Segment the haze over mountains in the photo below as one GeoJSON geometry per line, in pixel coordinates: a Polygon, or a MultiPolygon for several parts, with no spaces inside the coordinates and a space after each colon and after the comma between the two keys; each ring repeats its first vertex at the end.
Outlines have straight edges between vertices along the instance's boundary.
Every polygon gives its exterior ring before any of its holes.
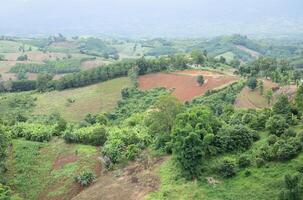
{"type": "Polygon", "coordinates": [[[303,33],[303,0],[297,0],[219,0],[126,0],[42,0],[2,0],[0,10],[0,34],[17,35],[47,35],[61,33],[68,35],[74,35],[87,34],[92,35],[113,34],[121,36],[159,37],[160,36],[171,37],[212,36],[237,33],[249,35],[262,36],[270,36],[297,35],[303,33]]]}

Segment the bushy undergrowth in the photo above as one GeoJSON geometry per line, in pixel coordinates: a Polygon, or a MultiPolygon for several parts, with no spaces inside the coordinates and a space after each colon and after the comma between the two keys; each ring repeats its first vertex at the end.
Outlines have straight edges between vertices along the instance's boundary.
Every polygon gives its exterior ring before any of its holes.
{"type": "Polygon", "coordinates": [[[87,171],[82,172],[79,176],[78,174],[77,178],[76,176],[75,179],[81,186],[86,187],[90,185],[96,178],[96,176],[93,172],[87,171]]]}
{"type": "Polygon", "coordinates": [[[103,155],[110,159],[110,161],[114,164],[120,163],[128,160],[132,160],[145,148],[150,144],[150,137],[145,127],[138,126],[133,128],[127,127],[120,128],[116,127],[110,128],[108,132],[108,138],[103,147],[102,150],[103,155]]]}
{"type": "Polygon", "coordinates": [[[12,131],[11,129],[12,135],[14,137],[22,137],[26,139],[27,140],[35,141],[39,142],[50,141],[55,132],[55,130],[54,126],[49,125],[45,125],[36,123],[29,123],[21,122],[23,123],[19,123],[12,127],[12,131]]]}
{"type": "Polygon", "coordinates": [[[142,112],[146,110],[157,101],[158,97],[162,95],[167,94],[170,92],[163,88],[158,88],[146,91],[142,91],[136,88],[126,88],[122,90],[122,100],[118,102],[118,105],[114,112],[110,113],[109,116],[110,119],[120,121],[129,117],[133,114],[142,112]]]}
{"type": "Polygon", "coordinates": [[[97,145],[102,145],[106,142],[107,138],[107,131],[105,127],[101,125],[97,124],[94,125],[80,128],[76,127],[70,127],[64,132],[63,137],[67,143],[78,143],[89,144],[99,146],[97,145]]]}

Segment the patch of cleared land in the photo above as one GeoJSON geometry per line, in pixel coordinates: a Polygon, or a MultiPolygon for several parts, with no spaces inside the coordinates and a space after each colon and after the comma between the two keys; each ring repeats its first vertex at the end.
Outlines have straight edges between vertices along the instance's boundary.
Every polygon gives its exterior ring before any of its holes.
{"type": "Polygon", "coordinates": [[[163,162],[167,160],[166,156],[161,158],[150,158],[147,160],[131,162],[125,168],[110,172],[102,174],[94,184],[94,185],[88,188],[72,199],[73,200],[141,200],[145,199],[146,195],[157,190],[160,184],[159,178],[155,171],[163,162]]]}
{"type": "Polygon", "coordinates": [[[85,61],[81,63],[81,69],[83,70],[87,70],[98,67],[103,65],[108,64],[111,62],[109,61],[105,61],[101,59],[97,58],[98,59],[85,61]]]}
{"type": "Polygon", "coordinates": [[[37,96],[36,106],[33,113],[38,114],[49,114],[55,112],[60,113],[66,120],[74,122],[82,120],[88,113],[96,114],[100,112],[104,112],[112,110],[116,106],[117,102],[121,97],[121,90],[122,88],[130,86],[131,84],[130,80],[127,77],[115,79],[101,83],[85,87],[75,89],[60,91],[55,91],[39,94],[35,94],[36,98],[37,96]],[[75,101],[72,104],[71,101],[75,101]]]}
{"type": "Polygon", "coordinates": [[[253,57],[259,57],[260,55],[260,53],[256,51],[250,49],[242,45],[236,45],[237,48],[248,53],[253,57]]]}
{"type": "Polygon", "coordinates": [[[229,62],[234,59],[234,54],[232,52],[228,51],[229,52],[226,52],[215,57],[218,59],[222,56],[223,57],[225,58],[227,62],[229,62]]]}
{"type": "Polygon", "coordinates": [[[19,48],[22,46],[24,46],[25,50],[29,49],[30,46],[32,49],[33,50],[37,48],[32,46],[26,45],[24,45],[21,43],[16,42],[12,41],[0,40],[0,53],[10,53],[19,52],[19,48]]]}
{"type": "Polygon", "coordinates": [[[214,72],[202,70],[187,70],[171,73],[158,73],[141,76],[138,78],[140,88],[144,90],[148,90],[148,89],[160,87],[164,87],[168,89],[173,89],[173,94],[180,100],[184,102],[192,100],[195,97],[203,95],[206,91],[215,89],[231,83],[237,80],[238,78],[234,76],[230,76],[214,72]],[[205,82],[201,87],[197,82],[197,75],[204,75],[205,82]]]}
{"type": "Polygon", "coordinates": [[[269,105],[265,96],[266,92],[267,91],[273,88],[277,88],[277,89],[273,94],[273,103],[277,97],[282,94],[284,94],[288,95],[290,99],[292,99],[296,91],[296,87],[295,85],[285,86],[279,87],[278,84],[274,83],[271,81],[267,80],[263,80],[264,86],[264,95],[260,95],[260,91],[257,87],[255,90],[251,90],[247,87],[243,88],[243,89],[238,96],[235,102],[235,106],[238,108],[247,108],[256,109],[267,108],[271,106],[272,105],[269,105]]]}

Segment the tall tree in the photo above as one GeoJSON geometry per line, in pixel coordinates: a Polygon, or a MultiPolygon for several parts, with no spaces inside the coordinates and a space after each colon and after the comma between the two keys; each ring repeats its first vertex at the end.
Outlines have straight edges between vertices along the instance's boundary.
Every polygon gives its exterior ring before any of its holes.
{"type": "Polygon", "coordinates": [[[296,93],[295,100],[296,107],[302,112],[303,112],[303,84],[301,84],[298,88],[296,93]]]}
{"type": "Polygon", "coordinates": [[[197,49],[193,50],[191,53],[191,57],[193,61],[193,62],[195,65],[199,65],[203,64],[205,59],[202,51],[197,49]]]}
{"type": "Polygon", "coordinates": [[[49,74],[39,74],[37,78],[37,83],[36,81],[37,89],[37,90],[41,92],[45,91],[49,88],[48,86],[49,82],[53,79],[53,76],[49,74]]]}

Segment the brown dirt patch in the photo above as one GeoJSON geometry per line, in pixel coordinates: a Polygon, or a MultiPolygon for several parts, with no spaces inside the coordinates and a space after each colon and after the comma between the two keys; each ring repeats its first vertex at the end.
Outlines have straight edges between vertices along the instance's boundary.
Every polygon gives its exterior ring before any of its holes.
{"type": "Polygon", "coordinates": [[[75,154],[71,154],[69,155],[59,155],[54,163],[53,168],[55,170],[61,169],[63,167],[67,164],[76,162],[79,158],[75,154]]]}
{"type": "Polygon", "coordinates": [[[77,48],[77,44],[75,42],[69,41],[65,41],[63,42],[56,42],[51,44],[50,46],[56,48],[68,48],[73,49],[77,48]]]}
{"type": "Polygon", "coordinates": [[[12,73],[6,73],[2,74],[2,77],[0,79],[0,80],[5,81],[13,80],[17,80],[16,74],[12,73]]]}
{"type": "Polygon", "coordinates": [[[248,53],[253,57],[257,57],[260,56],[260,53],[251,49],[248,48],[242,45],[236,45],[237,48],[248,53]]]}
{"type": "Polygon", "coordinates": [[[222,74],[210,71],[202,70],[184,70],[182,71],[174,72],[173,74],[189,75],[198,76],[198,75],[209,76],[225,76],[222,74]]]}
{"type": "Polygon", "coordinates": [[[269,80],[262,79],[262,80],[264,84],[264,95],[262,95],[260,94],[260,90],[257,88],[254,90],[253,91],[246,87],[240,92],[235,102],[235,106],[239,108],[255,109],[259,109],[266,108],[270,107],[265,96],[266,92],[267,91],[273,88],[278,86],[279,85],[269,80]]]}
{"type": "Polygon", "coordinates": [[[81,69],[86,70],[87,70],[101,66],[105,64],[102,60],[90,60],[88,61],[82,62],[81,65],[81,69]]]}
{"type": "Polygon", "coordinates": [[[172,74],[168,73],[158,73],[145,75],[138,78],[140,89],[146,90],[159,87],[164,87],[168,89],[173,89],[173,95],[183,102],[192,100],[195,97],[203,95],[206,91],[215,89],[217,88],[233,82],[237,80],[237,78],[232,76],[223,75],[212,72],[207,71],[187,70],[188,71],[177,72],[172,74]],[[200,74],[205,72],[205,84],[201,86],[198,85],[195,74],[200,74]],[[188,74],[194,74],[192,75],[186,75],[188,74]]]}
{"type": "Polygon", "coordinates": [[[103,174],[94,184],[94,185],[86,189],[77,196],[72,199],[74,200],[133,200],[139,200],[144,199],[147,194],[158,189],[160,182],[159,178],[155,175],[155,169],[162,163],[167,159],[165,158],[155,158],[150,160],[148,165],[143,161],[138,161],[131,163],[123,169],[110,172],[103,174]]]}

